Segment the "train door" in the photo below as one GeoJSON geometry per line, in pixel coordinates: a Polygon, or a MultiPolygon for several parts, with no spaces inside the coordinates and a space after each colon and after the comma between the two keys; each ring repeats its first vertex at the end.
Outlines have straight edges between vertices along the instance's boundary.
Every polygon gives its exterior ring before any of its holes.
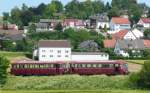
{"type": "Polygon", "coordinates": [[[115,66],[115,74],[119,74],[120,72],[120,65],[118,64],[114,64],[115,66]]]}
{"type": "Polygon", "coordinates": [[[56,74],[60,74],[59,68],[60,70],[60,64],[55,64],[56,70],[56,74]]]}

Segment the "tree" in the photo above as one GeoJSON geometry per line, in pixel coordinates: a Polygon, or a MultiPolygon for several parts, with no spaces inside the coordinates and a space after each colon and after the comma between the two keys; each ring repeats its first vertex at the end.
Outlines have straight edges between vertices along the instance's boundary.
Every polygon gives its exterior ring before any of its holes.
{"type": "Polygon", "coordinates": [[[116,7],[112,7],[112,8],[109,12],[108,10],[108,14],[109,18],[114,17],[120,16],[120,10],[116,7]]]}
{"type": "Polygon", "coordinates": [[[146,29],[144,32],[144,35],[146,39],[150,39],[150,29],[146,29]]]}
{"type": "Polygon", "coordinates": [[[145,61],[142,69],[140,73],[139,74],[139,80],[137,81],[138,85],[139,86],[143,88],[150,88],[150,77],[149,79],[150,75],[150,61],[146,61],[146,63],[145,61]]]}
{"type": "Polygon", "coordinates": [[[0,86],[4,86],[2,85],[6,82],[7,78],[7,70],[9,66],[9,60],[4,57],[0,55],[0,86]]]}
{"type": "Polygon", "coordinates": [[[58,23],[55,28],[55,30],[60,32],[61,31],[63,30],[63,27],[61,23],[58,23]]]}
{"type": "Polygon", "coordinates": [[[3,29],[6,29],[7,31],[8,27],[9,15],[9,13],[5,12],[3,14],[3,29]]]}

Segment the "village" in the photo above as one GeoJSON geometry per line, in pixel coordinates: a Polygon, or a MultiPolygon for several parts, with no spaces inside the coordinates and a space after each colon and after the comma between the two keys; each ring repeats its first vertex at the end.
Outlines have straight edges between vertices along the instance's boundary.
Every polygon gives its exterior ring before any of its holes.
{"type": "Polygon", "coordinates": [[[102,0],[94,0],[96,1],[88,0],[82,1],[76,0],[72,0],[64,2],[63,0],[50,0],[50,2],[41,1],[37,6],[32,6],[22,3],[22,6],[16,6],[7,12],[4,11],[0,17],[0,79],[0,93],[22,93],[32,93],[36,92],[45,93],[84,93],[149,93],[150,79],[149,80],[150,72],[150,8],[148,3],[144,1],[143,2],[136,0],[110,0],[106,1],[102,0]]]}

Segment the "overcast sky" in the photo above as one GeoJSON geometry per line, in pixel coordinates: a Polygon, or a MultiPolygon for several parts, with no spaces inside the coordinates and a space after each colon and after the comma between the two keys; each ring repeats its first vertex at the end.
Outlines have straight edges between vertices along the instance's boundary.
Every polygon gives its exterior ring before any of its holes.
{"type": "MultiPolygon", "coordinates": [[[[13,8],[16,6],[21,7],[23,3],[24,3],[29,6],[37,6],[41,3],[45,3],[46,4],[50,2],[52,0],[0,0],[0,14],[1,16],[3,12],[8,12],[13,8]]],[[[143,2],[150,6],[150,0],[138,0],[138,2],[142,3],[140,2],[144,3],[143,2]]],[[[72,0],[59,0],[64,4],[65,4],[70,1],[72,0]]],[[[101,1],[108,2],[108,1],[111,2],[111,0],[110,0],[103,0],[101,1]]]]}

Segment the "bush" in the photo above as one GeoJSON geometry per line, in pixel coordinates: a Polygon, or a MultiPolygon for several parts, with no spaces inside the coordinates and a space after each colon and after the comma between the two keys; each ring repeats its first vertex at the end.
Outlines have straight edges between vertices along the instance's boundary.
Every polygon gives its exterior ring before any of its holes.
{"type": "Polygon", "coordinates": [[[7,76],[7,70],[9,66],[9,60],[8,60],[2,56],[0,56],[0,86],[1,86],[6,82],[7,76]]]}
{"type": "Polygon", "coordinates": [[[150,61],[146,61],[144,64],[142,69],[140,73],[139,74],[139,78],[138,82],[137,82],[139,87],[146,88],[150,88],[150,61]]]}

